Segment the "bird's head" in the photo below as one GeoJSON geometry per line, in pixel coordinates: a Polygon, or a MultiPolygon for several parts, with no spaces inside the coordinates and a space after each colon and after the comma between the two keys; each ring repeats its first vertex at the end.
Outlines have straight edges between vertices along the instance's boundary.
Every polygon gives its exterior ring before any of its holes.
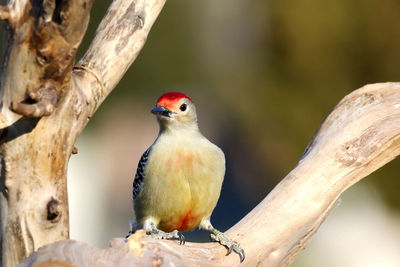
{"type": "Polygon", "coordinates": [[[164,94],[157,100],[156,107],[151,110],[152,113],[156,115],[161,127],[164,128],[178,127],[181,128],[185,126],[197,126],[197,119],[196,110],[193,102],[190,97],[183,93],[177,92],[169,92],[164,94]]]}

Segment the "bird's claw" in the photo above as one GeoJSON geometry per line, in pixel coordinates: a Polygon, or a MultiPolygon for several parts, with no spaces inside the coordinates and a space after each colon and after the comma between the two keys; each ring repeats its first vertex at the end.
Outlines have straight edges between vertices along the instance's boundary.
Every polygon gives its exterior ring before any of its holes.
{"type": "Polygon", "coordinates": [[[175,230],[171,232],[164,232],[160,230],[157,229],[157,231],[154,231],[150,232],[150,235],[155,238],[160,239],[178,239],[180,245],[184,245],[185,243],[185,239],[184,235],[176,230],[175,230]]]}
{"type": "Polygon", "coordinates": [[[225,256],[226,256],[230,255],[233,250],[233,246],[229,247],[227,252],[225,256]]]}
{"type": "Polygon", "coordinates": [[[178,232],[179,243],[180,245],[184,245],[185,243],[185,239],[184,235],[180,232],[178,232]]]}
{"type": "Polygon", "coordinates": [[[130,231],[129,231],[127,235],[126,234],[125,238],[129,238],[131,235],[135,233],[136,232],[130,231]]]}
{"type": "Polygon", "coordinates": [[[139,228],[137,222],[134,220],[130,220],[129,223],[130,229],[128,233],[125,238],[128,238],[129,237],[136,232],[139,228]]]}
{"type": "Polygon", "coordinates": [[[233,251],[237,254],[238,254],[240,258],[240,262],[243,262],[245,258],[245,253],[243,249],[236,243],[228,239],[222,232],[218,232],[218,233],[210,235],[210,239],[218,242],[222,245],[226,247],[228,250],[226,256],[228,256],[233,251]]]}
{"type": "Polygon", "coordinates": [[[240,259],[240,262],[243,262],[245,258],[245,253],[243,249],[239,247],[238,253],[236,250],[235,252],[239,255],[240,259]]]}

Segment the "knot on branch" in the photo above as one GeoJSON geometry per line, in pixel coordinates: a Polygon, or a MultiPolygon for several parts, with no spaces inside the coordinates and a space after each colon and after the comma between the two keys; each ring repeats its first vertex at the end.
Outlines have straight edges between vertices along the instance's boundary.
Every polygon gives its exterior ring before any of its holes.
{"type": "Polygon", "coordinates": [[[75,146],[74,146],[71,152],[71,153],[75,155],[76,154],[78,154],[78,148],[75,146]]]}
{"type": "Polygon", "coordinates": [[[51,223],[56,223],[61,219],[62,211],[62,207],[60,201],[52,197],[50,201],[47,204],[47,220],[53,222],[51,223]]]}
{"type": "Polygon", "coordinates": [[[19,114],[23,115],[27,117],[34,117],[36,118],[50,115],[53,111],[56,104],[58,100],[56,87],[51,82],[47,82],[36,90],[29,93],[29,97],[25,100],[21,102],[11,102],[11,109],[15,112],[19,114]]]}

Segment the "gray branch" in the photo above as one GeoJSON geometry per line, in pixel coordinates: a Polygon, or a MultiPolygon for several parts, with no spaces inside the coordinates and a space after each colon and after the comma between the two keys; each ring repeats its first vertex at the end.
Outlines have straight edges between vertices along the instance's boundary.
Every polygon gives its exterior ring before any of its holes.
{"type": "MultiPolygon", "coordinates": [[[[332,111],[322,124],[295,168],[283,179],[265,199],[238,223],[226,232],[228,237],[239,243],[246,250],[246,260],[239,266],[288,266],[299,252],[303,250],[328,215],[343,191],[393,159],[400,154],[400,83],[384,83],[368,85],[349,94],[332,111]]],[[[31,266],[40,262],[47,263],[53,259],[84,266],[158,266],[162,264],[166,266],[236,266],[240,264],[237,255],[225,256],[227,250],[215,243],[187,243],[183,247],[176,241],[156,240],[146,236],[142,230],[126,240],[113,238],[108,249],[97,249],[76,241],[63,241],[42,248],[19,267],[31,266]]]]}

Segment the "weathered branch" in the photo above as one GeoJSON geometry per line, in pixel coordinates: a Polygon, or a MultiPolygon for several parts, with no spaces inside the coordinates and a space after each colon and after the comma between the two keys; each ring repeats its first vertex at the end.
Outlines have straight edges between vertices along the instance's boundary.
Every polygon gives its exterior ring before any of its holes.
{"type": "Polygon", "coordinates": [[[141,50],[146,41],[148,33],[160,12],[166,0],[138,1],[115,0],[111,5],[97,30],[95,38],[84,56],[77,64],[74,75],[78,82],[83,82],[90,87],[82,86],[79,87],[86,89],[84,93],[91,104],[93,113],[106,97],[114,88],[123,76],[131,64],[136,58],[141,50]]]}
{"type": "MultiPolygon", "coordinates": [[[[318,229],[343,191],[361,179],[393,159],[400,154],[400,83],[384,83],[368,85],[351,93],[340,102],[322,124],[294,170],[289,173],[262,202],[238,223],[226,232],[228,236],[239,243],[246,251],[246,260],[240,265],[247,266],[287,266],[301,250],[305,248],[310,238],[318,229]]],[[[163,263],[175,266],[233,266],[239,263],[236,255],[225,257],[226,249],[214,243],[191,243],[181,246],[175,241],[155,240],[144,236],[143,232],[138,232],[127,243],[122,239],[113,239],[108,249],[96,249],[77,241],[62,241],[42,248],[19,267],[28,266],[51,259],[57,259],[83,266],[151,266],[163,263]]]]}
{"type": "Polygon", "coordinates": [[[0,19],[7,19],[6,28],[8,39],[6,43],[6,57],[1,69],[0,94],[0,200],[1,224],[0,231],[2,252],[1,257],[2,266],[14,266],[41,246],[69,237],[69,226],[68,203],[66,180],[67,165],[71,153],[76,152],[73,144],[99,105],[113,88],[136,57],[143,45],[150,29],[166,0],[115,0],[111,6],[101,25],[91,46],[74,73],[73,69],[76,52],[86,30],[93,0],[10,0],[7,6],[0,8],[0,19]],[[137,13],[147,17],[142,23],[137,23],[137,13]]]}
{"type": "Polygon", "coordinates": [[[7,36],[6,55],[1,71],[1,92],[0,105],[1,109],[0,132],[0,163],[1,169],[0,182],[1,224],[2,266],[13,266],[43,245],[69,237],[68,201],[66,183],[67,164],[76,136],[70,134],[74,122],[73,111],[64,105],[65,92],[70,88],[70,79],[76,51],[85,32],[89,19],[89,14],[93,0],[58,1],[54,0],[41,1],[19,0],[12,0],[3,9],[9,13],[6,25],[7,36]],[[68,17],[71,13],[75,14],[73,20],[68,17]],[[50,114],[54,116],[41,117],[50,114]]]}
{"type": "MultiPolygon", "coordinates": [[[[55,105],[63,95],[68,85],[77,49],[85,33],[89,20],[89,15],[93,0],[59,1],[47,0],[42,3],[33,1],[14,1],[4,8],[14,15],[9,22],[9,32],[12,37],[7,41],[10,51],[7,59],[4,82],[2,89],[3,95],[2,100],[3,112],[10,107],[16,113],[29,117],[40,117],[51,114],[55,105]],[[21,3],[25,3],[22,9],[14,9],[17,5],[21,7],[21,3]],[[37,98],[31,98],[34,94],[37,98]]],[[[14,122],[19,116],[14,116],[14,122]]]]}

